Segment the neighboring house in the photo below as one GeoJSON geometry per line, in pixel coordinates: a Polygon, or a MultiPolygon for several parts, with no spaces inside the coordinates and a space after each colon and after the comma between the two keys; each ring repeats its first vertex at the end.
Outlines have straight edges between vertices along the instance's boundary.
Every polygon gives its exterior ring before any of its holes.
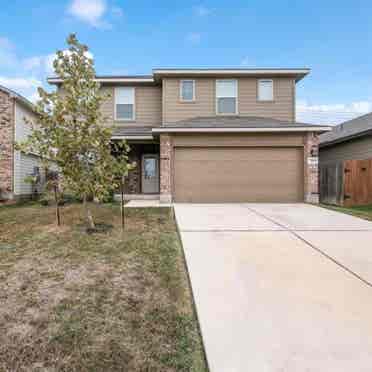
{"type": "Polygon", "coordinates": [[[0,200],[15,199],[19,199],[28,197],[35,191],[40,192],[45,178],[38,156],[30,155],[15,150],[14,146],[15,142],[19,142],[25,140],[30,132],[30,127],[25,123],[24,118],[36,123],[37,118],[32,103],[20,95],[7,88],[0,86],[0,200]],[[31,184],[25,182],[24,179],[32,174],[39,175],[40,182],[36,186],[36,190],[34,190],[31,184]]]}
{"type": "Polygon", "coordinates": [[[325,203],[341,205],[346,206],[372,204],[372,112],[336,126],[330,132],[320,136],[320,191],[321,201],[325,203]]]}
{"type": "MultiPolygon", "coordinates": [[[[109,124],[115,126],[113,140],[126,139],[131,147],[131,159],[137,161],[137,168],[130,173],[127,183],[127,198],[159,197],[162,202],[311,202],[318,202],[318,134],[327,131],[328,127],[299,123],[295,123],[296,83],[309,73],[309,69],[155,69],[150,76],[97,76],[96,80],[101,83],[103,91],[111,94],[111,99],[105,103],[103,110],[109,124]]],[[[60,78],[50,78],[49,83],[61,86],[62,82],[60,78]]]]}
{"type": "Polygon", "coordinates": [[[322,164],[332,162],[356,159],[360,160],[365,159],[372,159],[372,113],[370,113],[338,125],[334,127],[331,131],[320,136],[320,163],[322,164]]]}

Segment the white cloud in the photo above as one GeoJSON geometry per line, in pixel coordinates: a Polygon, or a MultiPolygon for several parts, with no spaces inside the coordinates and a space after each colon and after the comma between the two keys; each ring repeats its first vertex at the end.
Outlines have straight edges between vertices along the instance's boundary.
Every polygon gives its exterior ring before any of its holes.
{"type": "Polygon", "coordinates": [[[201,34],[196,32],[191,32],[186,35],[186,41],[187,41],[193,44],[199,44],[201,41],[201,34]]]}
{"type": "Polygon", "coordinates": [[[322,104],[314,105],[305,100],[298,100],[296,108],[297,114],[296,120],[300,122],[305,122],[317,124],[326,124],[335,125],[372,111],[372,101],[357,101],[346,104],[341,103],[337,104],[322,104]]]}
{"type": "Polygon", "coordinates": [[[105,18],[110,15],[117,18],[122,17],[124,13],[122,9],[118,6],[114,6],[110,8],[105,0],[72,0],[67,10],[68,13],[74,17],[94,27],[104,29],[110,29],[112,26],[105,18]]]}
{"type": "MultiPolygon", "coordinates": [[[[16,53],[16,49],[9,39],[0,36],[0,67],[1,69],[0,84],[17,92],[32,101],[36,101],[38,98],[37,88],[41,86],[48,90],[51,87],[46,84],[46,77],[54,74],[53,62],[56,57],[55,53],[45,55],[31,56],[26,58],[22,58],[16,53]]],[[[90,51],[86,52],[87,57],[93,59],[93,55],[90,51]]],[[[67,49],[65,53],[70,53],[67,49]]]]}
{"type": "Polygon", "coordinates": [[[73,0],[70,5],[68,11],[70,14],[83,21],[86,22],[95,27],[100,27],[102,24],[102,19],[107,9],[107,5],[105,0],[73,0]]]}
{"type": "Polygon", "coordinates": [[[210,15],[212,13],[211,9],[208,8],[202,5],[197,5],[199,6],[194,6],[193,9],[194,14],[200,17],[202,17],[210,15]]]}
{"type": "Polygon", "coordinates": [[[27,99],[32,102],[35,103],[40,99],[40,96],[37,90],[32,93],[26,96],[27,99]]]}
{"type": "Polygon", "coordinates": [[[25,70],[29,71],[30,70],[35,70],[33,69],[38,68],[42,65],[43,57],[35,56],[34,57],[30,57],[23,60],[23,65],[25,69],[25,70]]]}
{"type": "Polygon", "coordinates": [[[16,77],[12,78],[4,77],[0,76],[0,84],[5,86],[11,89],[27,89],[37,87],[41,85],[41,81],[35,78],[20,78],[16,77]]]}
{"type": "MultiPolygon", "coordinates": [[[[26,71],[35,73],[36,74],[45,74],[50,75],[54,74],[54,70],[53,63],[56,58],[56,53],[52,53],[44,56],[35,56],[28,58],[24,59],[22,62],[23,67],[26,71]]],[[[93,54],[87,50],[86,55],[89,59],[93,59],[93,54]]],[[[66,55],[72,53],[68,50],[63,50],[66,55]]]]}

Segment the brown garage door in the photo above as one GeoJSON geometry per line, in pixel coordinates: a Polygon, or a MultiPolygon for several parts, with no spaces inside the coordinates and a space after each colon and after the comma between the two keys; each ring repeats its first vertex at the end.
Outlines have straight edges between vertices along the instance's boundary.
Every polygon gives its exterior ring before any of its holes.
{"type": "Polygon", "coordinates": [[[255,148],[249,147],[243,148],[211,147],[197,148],[177,147],[175,151],[174,177],[175,197],[176,202],[294,202],[303,201],[303,148],[273,148],[267,147],[255,148]]]}

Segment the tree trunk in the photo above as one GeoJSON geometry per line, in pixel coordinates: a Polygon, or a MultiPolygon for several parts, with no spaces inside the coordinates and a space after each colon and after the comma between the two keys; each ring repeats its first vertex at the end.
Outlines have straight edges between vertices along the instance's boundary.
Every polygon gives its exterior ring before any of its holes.
{"type": "Polygon", "coordinates": [[[121,187],[121,225],[123,231],[125,228],[125,222],[124,205],[124,178],[122,178],[121,181],[120,185],[121,187]]]}
{"type": "Polygon", "coordinates": [[[56,214],[57,226],[61,226],[60,213],[60,209],[58,196],[57,185],[54,185],[54,194],[55,198],[56,212],[55,210],[56,214]]]}
{"type": "Polygon", "coordinates": [[[85,212],[87,224],[89,230],[94,230],[95,228],[94,220],[89,207],[87,201],[86,195],[84,195],[83,200],[83,204],[85,212]]]}

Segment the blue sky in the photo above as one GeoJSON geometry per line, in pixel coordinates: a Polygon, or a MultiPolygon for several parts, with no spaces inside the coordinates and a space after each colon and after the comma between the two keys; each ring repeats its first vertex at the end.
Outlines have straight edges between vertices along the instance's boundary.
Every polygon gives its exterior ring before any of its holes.
{"type": "Polygon", "coordinates": [[[30,0],[13,0],[3,2],[0,15],[0,83],[9,87],[34,100],[36,85],[45,84],[45,77],[51,74],[50,66],[55,50],[65,48],[65,38],[71,32],[76,32],[81,41],[88,44],[95,59],[97,74],[145,74],[157,67],[311,67],[312,73],[297,85],[298,120],[323,123],[337,123],[372,110],[372,1],[321,0],[305,1],[280,1],[244,0],[189,2],[164,1],[78,0],[56,0],[52,1],[30,0]]]}

